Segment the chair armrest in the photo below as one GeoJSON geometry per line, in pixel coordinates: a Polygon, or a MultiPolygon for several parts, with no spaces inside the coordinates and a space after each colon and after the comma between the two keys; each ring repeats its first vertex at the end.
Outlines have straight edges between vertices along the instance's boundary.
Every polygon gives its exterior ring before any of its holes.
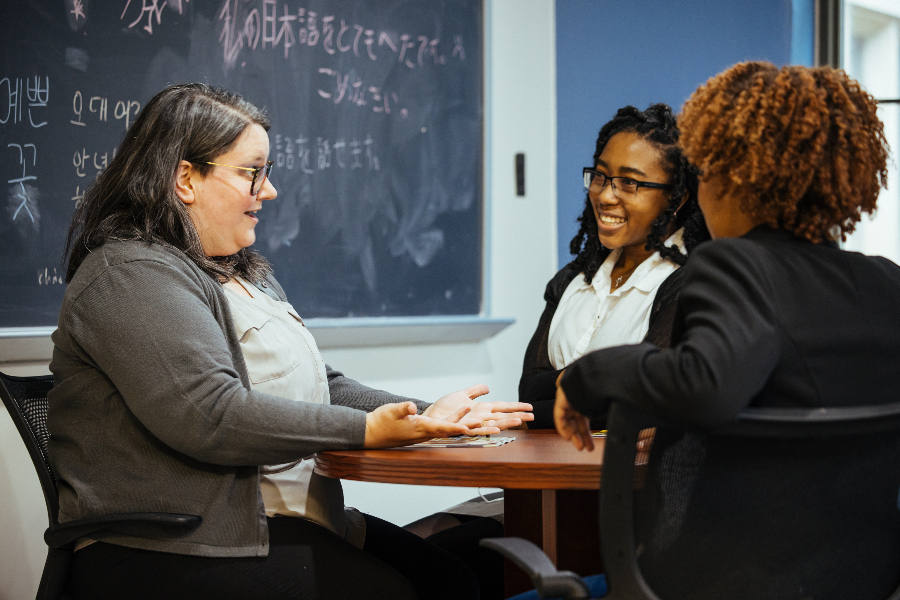
{"type": "Polygon", "coordinates": [[[589,588],[577,574],[567,571],[558,571],[543,551],[530,541],[520,538],[489,538],[481,540],[480,545],[498,552],[510,560],[520,568],[528,575],[541,598],[590,599],[589,588]]]}
{"type": "Polygon", "coordinates": [[[172,513],[151,513],[118,513],[70,521],[49,528],[45,531],[44,538],[48,546],[52,548],[66,548],[72,546],[76,540],[101,530],[109,530],[133,534],[140,533],[147,534],[156,531],[163,531],[172,532],[185,531],[198,526],[202,523],[202,516],[172,513]]]}
{"type": "Polygon", "coordinates": [[[789,437],[794,438],[870,434],[896,430],[900,427],[900,403],[844,407],[800,408],[783,408],[753,407],[742,409],[734,422],[712,429],[717,434],[760,437],[789,437]]]}

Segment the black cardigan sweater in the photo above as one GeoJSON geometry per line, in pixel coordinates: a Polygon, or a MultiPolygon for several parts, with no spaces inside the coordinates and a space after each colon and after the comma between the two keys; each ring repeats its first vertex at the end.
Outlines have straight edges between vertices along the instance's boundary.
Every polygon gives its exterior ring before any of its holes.
{"type": "MultiPolygon", "coordinates": [[[[581,271],[573,263],[568,263],[547,284],[544,295],[546,305],[537,327],[526,350],[522,374],[519,385],[519,401],[533,404],[535,419],[528,424],[529,429],[554,429],[553,416],[557,378],[561,370],[555,368],[550,361],[548,347],[549,329],[560,300],[567,287],[581,271]]],[[[662,348],[669,348],[676,304],[682,285],[682,269],[679,268],[663,281],[658,290],[652,307],[648,332],[644,340],[662,348]]],[[[592,428],[604,429],[605,414],[592,419],[592,428]]]]}

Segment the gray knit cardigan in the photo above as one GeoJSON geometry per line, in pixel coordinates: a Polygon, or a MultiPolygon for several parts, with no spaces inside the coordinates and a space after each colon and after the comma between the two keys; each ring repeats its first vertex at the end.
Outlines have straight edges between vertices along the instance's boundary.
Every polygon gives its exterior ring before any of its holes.
{"type": "MultiPolygon", "coordinates": [[[[259,487],[258,465],[286,463],[325,449],[358,449],[364,444],[365,412],[386,403],[410,400],[363,386],[328,368],[332,406],[295,402],[251,390],[248,375],[222,286],[175,248],[132,241],[115,241],[93,251],[83,262],[65,293],[57,329],[51,337],[55,345],[51,366],[56,382],[49,395],[50,461],[59,479],[60,521],[121,512],[171,512],[201,515],[203,523],[187,533],[140,529],[100,532],[95,538],[128,547],[192,555],[228,557],[268,555],[268,532],[259,487]]],[[[284,292],[272,278],[266,286],[284,300],[284,292]]],[[[428,405],[417,401],[420,411],[428,405]]]]}

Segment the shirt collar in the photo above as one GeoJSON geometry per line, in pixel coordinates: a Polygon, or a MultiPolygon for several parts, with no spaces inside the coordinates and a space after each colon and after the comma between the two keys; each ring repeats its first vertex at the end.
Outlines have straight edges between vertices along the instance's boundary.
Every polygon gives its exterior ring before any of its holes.
{"type": "MultiPolygon", "coordinates": [[[[582,276],[582,283],[585,288],[592,287],[606,294],[620,294],[629,289],[635,288],[645,292],[653,292],[665,278],[669,276],[679,266],[671,261],[662,257],[659,253],[655,252],[637,267],[631,276],[618,288],[612,292],[608,292],[611,279],[611,271],[621,252],[620,248],[611,252],[598,271],[591,284],[584,283],[582,276]]],[[[683,251],[683,228],[681,228],[664,241],[664,246],[669,247],[675,245],[683,251]]]]}

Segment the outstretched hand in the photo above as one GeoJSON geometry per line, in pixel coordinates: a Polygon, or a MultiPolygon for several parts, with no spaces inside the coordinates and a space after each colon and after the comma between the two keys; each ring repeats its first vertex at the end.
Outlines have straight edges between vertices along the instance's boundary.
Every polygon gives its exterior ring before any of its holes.
{"type": "Polygon", "coordinates": [[[469,407],[470,411],[458,421],[467,426],[470,431],[469,435],[486,435],[495,434],[505,429],[518,426],[523,422],[533,420],[532,406],[526,403],[512,402],[478,402],[473,399],[490,393],[487,385],[477,384],[464,390],[447,394],[426,409],[422,415],[442,420],[453,416],[462,408],[469,407]]]}
{"type": "Polygon", "coordinates": [[[417,406],[412,402],[383,405],[366,415],[366,424],[364,449],[383,448],[408,445],[437,437],[447,437],[457,435],[471,435],[470,429],[459,421],[470,412],[470,407],[462,407],[454,413],[448,415],[442,420],[423,415],[417,415],[417,406]]]}

